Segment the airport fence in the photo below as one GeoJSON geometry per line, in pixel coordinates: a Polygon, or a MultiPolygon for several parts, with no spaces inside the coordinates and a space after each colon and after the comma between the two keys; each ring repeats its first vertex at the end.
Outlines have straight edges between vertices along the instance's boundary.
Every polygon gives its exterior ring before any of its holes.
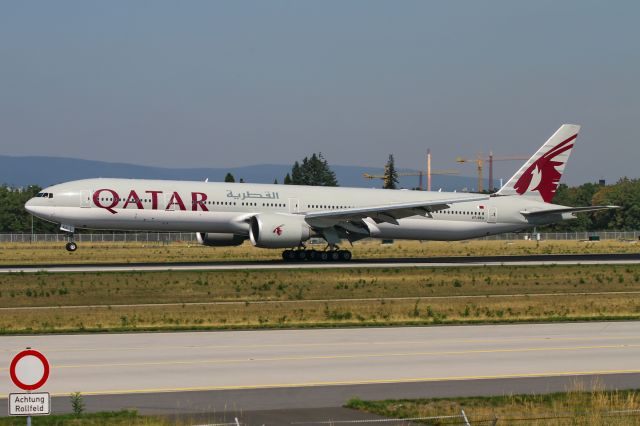
{"type": "Polygon", "coordinates": [[[609,424],[622,425],[637,425],[640,418],[640,410],[632,409],[628,410],[622,410],[604,411],[589,413],[577,411],[564,414],[519,416],[512,415],[506,418],[501,418],[496,415],[484,418],[465,413],[465,410],[461,410],[461,414],[423,417],[362,419],[356,420],[339,420],[292,422],[291,425],[332,425],[336,426],[345,424],[404,426],[415,426],[419,424],[457,426],[473,426],[486,425],[490,426],[511,425],[515,424],[524,425],[530,424],[538,425],[544,424],[555,425],[609,424]],[[594,414],[599,420],[592,423],[586,423],[594,414]]]}
{"type": "MultiPolygon", "coordinates": [[[[196,233],[160,232],[121,232],[119,233],[80,233],[75,235],[75,241],[80,242],[143,242],[165,244],[173,242],[197,242],[196,233]]],[[[609,240],[640,240],[640,231],[599,231],[595,232],[567,232],[545,233],[509,233],[480,238],[484,240],[508,240],[537,239],[539,234],[541,240],[574,240],[578,241],[592,239],[609,240]]],[[[29,243],[52,242],[65,242],[68,238],[67,234],[55,234],[43,233],[39,234],[21,233],[1,233],[0,238],[0,243],[29,243]]],[[[374,240],[364,240],[365,242],[374,240]]]]}
{"type": "Polygon", "coordinates": [[[577,240],[577,241],[593,239],[596,237],[601,240],[638,240],[640,237],[640,231],[594,231],[588,232],[558,232],[536,233],[529,232],[500,234],[481,238],[484,240],[507,240],[530,239],[537,239],[537,235],[540,235],[540,240],[577,240]]]}
{"type": "Polygon", "coordinates": [[[483,418],[468,414],[463,409],[460,414],[424,417],[400,418],[382,418],[354,420],[341,420],[292,422],[291,425],[319,425],[323,424],[336,426],[344,424],[374,425],[405,426],[415,426],[419,424],[457,426],[471,426],[486,425],[495,426],[519,424],[523,425],[532,424],[539,425],[543,424],[558,425],[572,424],[577,425],[587,424],[583,422],[589,419],[591,414],[597,415],[599,420],[589,424],[637,425],[640,417],[640,410],[620,410],[589,413],[577,412],[556,415],[518,416],[512,416],[502,419],[495,415],[483,418]]]}

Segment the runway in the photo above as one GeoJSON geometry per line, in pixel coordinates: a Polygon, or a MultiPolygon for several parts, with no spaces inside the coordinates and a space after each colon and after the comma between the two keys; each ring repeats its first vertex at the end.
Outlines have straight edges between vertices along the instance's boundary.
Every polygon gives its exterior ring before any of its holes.
{"type": "MultiPolygon", "coordinates": [[[[640,387],[640,322],[583,323],[384,328],[116,334],[14,336],[0,337],[0,376],[7,377],[7,368],[13,355],[27,346],[40,350],[49,358],[52,368],[50,380],[42,389],[60,397],[57,410],[64,409],[69,392],[79,391],[87,395],[90,409],[138,408],[141,412],[162,413],[222,411],[231,407],[235,410],[289,409],[340,406],[350,397],[382,398],[442,396],[565,390],[576,377],[582,377],[588,385],[597,376],[604,385],[614,388],[640,387]]],[[[17,390],[5,380],[0,382],[0,397],[17,390]]]]}
{"type": "Polygon", "coordinates": [[[0,273],[25,273],[48,272],[55,273],[86,272],[156,271],[179,270],[249,270],[272,269],[297,269],[306,268],[313,269],[336,268],[390,268],[474,266],[511,265],[525,265],[620,264],[635,264],[640,263],[640,252],[631,254],[572,254],[517,256],[467,256],[416,258],[391,258],[354,260],[347,262],[294,262],[270,261],[240,262],[236,261],[220,262],[191,262],[155,263],[55,264],[33,265],[8,265],[0,266],[0,273]]]}

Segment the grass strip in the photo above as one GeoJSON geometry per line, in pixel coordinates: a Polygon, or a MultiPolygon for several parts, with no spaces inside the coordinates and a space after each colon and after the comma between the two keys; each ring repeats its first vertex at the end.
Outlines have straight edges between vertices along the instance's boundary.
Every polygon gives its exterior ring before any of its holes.
{"type": "Polygon", "coordinates": [[[33,274],[17,273],[0,275],[0,308],[85,305],[111,305],[169,303],[287,301],[416,297],[449,297],[573,293],[629,292],[632,299],[632,292],[640,291],[640,265],[557,265],[553,266],[512,266],[375,268],[215,271],[102,272],[85,272],[63,274],[42,272],[33,274]]]}
{"type": "MultiPolygon", "coordinates": [[[[156,263],[179,262],[246,261],[259,261],[280,260],[280,250],[271,250],[257,249],[247,243],[237,247],[206,247],[188,242],[174,242],[169,244],[132,242],[123,243],[99,242],[81,242],[77,252],[69,253],[64,250],[64,243],[8,243],[0,244],[0,265],[9,265],[108,263],[134,263],[147,262],[156,263]]],[[[619,241],[611,240],[596,242],[570,241],[494,241],[472,240],[471,241],[445,242],[398,241],[393,244],[382,245],[377,241],[370,241],[355,243],[352,250],[355,259],[359,259],[455,256],[528,255],[543,254],[604,253],[638,253],[640,249],[637,241],[619,241]]],[[[322,250],[325,246],[319,245],[316,249],[322,250]]]]}
{"type": "MultiPolygon", "coordinates": [[[[555,426],[604,425],[635,426],[640,425],[640,400],[637,390],[611,391],[597,390],[584,391],[584,384],[577,381],[568,392],[533,395],[511,395],[487,397],[441,398],[406,400],[365,401],[356,398],[349,401],[345,407],[361,410],[391,418],[423,418],[445,416],[459,416],[464,409],[470,424],[492,424],[503,425],[535,425],[555,426]]],[[[410,423],[432,425],[463,424],[462,418],[450,419],[418,420],[410,423]]]]}
{"type": "Polygon", "coordinates": [[[105,331],[214,329],[453,324],[640,319],[640,265],[566,265],[560,266],[505,266],[485,267],[353,269],[303,270],[121,272],[54,274],[10,274],[0,276],[0,334],[105,331]]]}
{"type": "MultiPolygon", "coordinates": [[[[77,416],[73,414],[68,414],[44,416],[32,416],[32,422],[33,426],[117,426],[167,426],[177,424],[158,416],[141,416],[136,411],[128,410],[122,410],[124,411],[88,413],[77,416]]],[[[26,421],[24,417],[0,417],[0,426],[23,426],[26,421]]]]}

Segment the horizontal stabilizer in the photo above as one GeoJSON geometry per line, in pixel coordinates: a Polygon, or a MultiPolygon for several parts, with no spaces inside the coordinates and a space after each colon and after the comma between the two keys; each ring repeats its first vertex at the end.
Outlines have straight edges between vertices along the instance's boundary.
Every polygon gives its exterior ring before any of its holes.
{"type": "Polygon", "coordinates": [[[528,211],[521,211],[519,212],[525,216],[531,216],[529,217],[538,216],[553,214],[572,213],[591,212],[600,211],[621,208],[618,206],[588,206],[586,207],[570,207],[544,210],[528,211]]]}

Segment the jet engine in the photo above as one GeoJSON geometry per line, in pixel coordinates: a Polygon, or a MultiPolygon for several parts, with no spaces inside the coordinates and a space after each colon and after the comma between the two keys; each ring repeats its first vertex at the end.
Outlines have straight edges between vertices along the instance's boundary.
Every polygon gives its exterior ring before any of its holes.
{"type": "Polygon", "coordinates": [[[304,241],[308,240],[312,235],[312,230],[301,216],[284,214],[259,214],[250,218],[250,226],[249,237],[252,244],[257,247],[266,248],[289,248],[298,246],[304,241]]]}
{"type": "Polygon", "coordinates": [[[246,236],[239,235],[231,233],[207,233],[197,232],[196,236],[198,243],[207,246],[219,247],[228,246],[237,246],[242,244],[247,238],[246,236]]]}

